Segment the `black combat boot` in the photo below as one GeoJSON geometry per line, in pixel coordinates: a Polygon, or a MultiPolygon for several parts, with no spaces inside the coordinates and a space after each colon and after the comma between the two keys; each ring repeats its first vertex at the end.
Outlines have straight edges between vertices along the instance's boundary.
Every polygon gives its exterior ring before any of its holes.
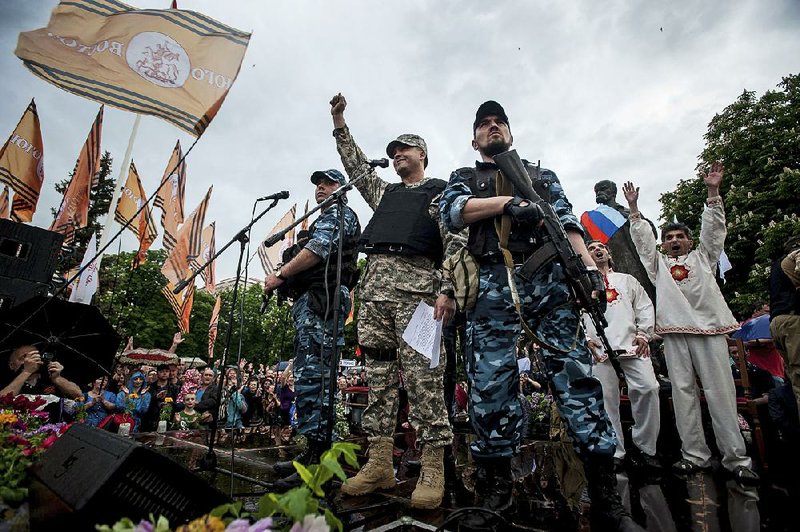
{"type": "Polygon", "coordinates": [[[591,529],[601,531],[644,532],[643,528],[636,523],[624,507],[616,487],[616,477],[614,473],[613,457],[594,454],[590,454],[585,461],[585,470],[591,502],[590,513],[590,521],[591,529]]]}
{"type": "Polygon", "coordinates": [[[513,478],[510,458],[496,458],[491,460],[492,464],[492,475],[488,480],[489,489],[479,495],[476,488],[476,495],[482,497],[475,501],[485,508],[498,512],[505,512],[513,506],[513,478]]]}
{"type": "Polygon", "coordinates": [[[460,523],[461,529],[469,531],[500,530],[508,528],[508,523],[502,520],[509,512],[513,505],[513,480],[510,458],[494,458],[490,459],[474,459],[477,467],[475,474],[475,506],[501,514],[499,519],[487,513],[475,513],[463,519],[460,523]]]}
{"type": "Polygon", "coordinates": [[[446,497],[449,498],[449,504],[451,507],[458,508],[466,506],[471,506],[473,502],[473,496],[466,487],[457,470],[452,445],[445,446],[444,459],[444,468],[446,497]]]}
{"type": "Polygon", "coordinates": [[[273,466],[273,470],[279,477],[287,477],[296,472],[292,461],[296,461],[306,466],[319,462],[321,454],[325,449],[321,448],[325,445],[315,440],[308,439],[305,449],[291,460],[276,462],[273,466]]]}

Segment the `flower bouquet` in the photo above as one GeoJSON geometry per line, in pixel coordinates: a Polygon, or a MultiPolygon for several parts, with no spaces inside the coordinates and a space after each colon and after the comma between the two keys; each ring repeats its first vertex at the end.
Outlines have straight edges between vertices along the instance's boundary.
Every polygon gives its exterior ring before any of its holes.
{"type": "Polygon", "coordinates": [[[75,422],[80,423],[85,423],[88,417],[87,408],[86,398],[83,396],[79,396],[75,401],[76,409],[75,407],[74,418],[75,422]]]}
{"type": "Polygon", "coordinates": [[[535,392],[530,395],[523,397],[522,401],[525,414],[525,434],[527,438],[536,440],[549,439],[550,417],[550,410],[553,403],[552,395],[538,392],[535,392]]]}
{"type": "Polygon", "coordinates": [[[170,397],[166,397],[161,407],[159,416],[159,420],[164,421],[168,421],[171,419],[173,410],[173,399],[170,397]]]}
{"type": "MultiPolygon", "coordinates": [[[[14,396],[8,394],[0,398],[0,506],[15,506],[27,499],[27,470],[37,456],[52,445],[69,426],[65,423],[49,424],[49,414],[36,410],[47,402],[40,398],[30,399],[23,395],[14,396]]],[[[0,522],[6,518],[0,513],[0,522]]]]}
{"type": "Polygon", "coordinates": [[[129,423],[132,430],[135,425],[135,420],[132,414],[136,406],[135,401],[139,396],[135,393],[130,393],[127,397],[124,409],[120,412],[109,414],[97,427],[103,429],[117,433],[121,424],[129,423]]]}

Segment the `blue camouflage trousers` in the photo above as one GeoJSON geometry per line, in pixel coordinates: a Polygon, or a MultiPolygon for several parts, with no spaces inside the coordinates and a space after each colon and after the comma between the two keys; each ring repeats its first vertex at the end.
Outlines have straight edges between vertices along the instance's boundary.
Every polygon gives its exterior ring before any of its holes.
{"type": "MultiPolygon", "coordinates": [[[[325,439],[329,421],[326,415],[329,402],[328,397],[330,369],[332,354],[332,315],[325,323],[323,318],[309,308],[308,301],[308,292],[296,300],[291,308],[296,331],[294,346],[295,357],[293,371],[295,379],[295,402],[298,424],[298,432],[311,440],[321,441],[325,439]],[[323,335],[325,346],[323,350],[323,335]]],[[[350,297],[347,288],[342,286],[338,343],[340,347],[344,345],[344,322],[350,310],[350,297]]]]}
{"type": "MultiPolygon", "coordinates": [[[[613,455],[616,443],[615,434],[604,409],[601,383],[592,377],[591,358],[580,323],[578,306],[574,302],[560,265],[552,263],[542,267],[530,283],[515,277],[524,319],[539,340],[546,374],[552,385],[556,406],[569,431],[579,455],[590,453],[613,455]]],[[[505,265],[501,263],[481,264],[479,291],[476,306],[468,315],[466,357],[467,373],[470,384],[470,420],[477,436],[471,447],[473,455],[478,458],[511,457],[520,442],[523,414],[520,402],[516,345],[521,332],[520,320],[513,303],[505,265]]]]}

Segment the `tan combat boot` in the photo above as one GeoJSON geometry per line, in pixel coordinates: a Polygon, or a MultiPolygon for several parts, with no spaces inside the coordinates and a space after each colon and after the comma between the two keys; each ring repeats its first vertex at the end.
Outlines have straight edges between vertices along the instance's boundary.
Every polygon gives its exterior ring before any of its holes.
{"type": "Polygon", "coordinates": [[[444,451],[444,447],[433,447],[426,445],[423,450],[421,461],[421,469],[416,487],[411,496],[411,507],[421,509],[433,509],[440,506],[444,495],[444,465],[443,461],[444,451]]]}
{"type": "Polygon", "coordinates": [[[369,456],[368,461],[355,476],[347,479],[341,487],[341,492],[347,495],[354,496],[364,495],[380,489],[390,489],[395,487],[396,483],[393,465],[393,440],[389,438],[383,438],[370,444],[368,452],[369,456]]]}

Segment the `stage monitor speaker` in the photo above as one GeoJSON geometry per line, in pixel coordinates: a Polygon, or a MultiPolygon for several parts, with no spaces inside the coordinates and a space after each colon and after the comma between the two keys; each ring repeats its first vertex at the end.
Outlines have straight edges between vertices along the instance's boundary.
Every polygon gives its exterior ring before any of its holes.
{"type": "Polygon", "coordinates": [[[42,283],[0,275],[0,311],[8,309],[17,305],[35,296],[43,295],[47,295],[49,290],[49,284],[42,283]]]}
{"type": "Polygon", "coordinates": [[[4,302],[5,307],[19,304],[39,293],[36,286],[30,284],[27,290],[23,289],[24,283],[11,286],[10,279],[48,285],[57,266],[58,256],[64,237],[58,233],[33,226],[0,218],[0,297],[4,302]]]}
{"type": "Polygon", "coordinates": [[[174,528],[206,513],[216,506],[229,502],[228,498],[204,480],[172,460],[131,440],[112,433],[81,424],[74,424],[33,464],[30,497],[31,530],[51,530],[55,528],[70,530],[93,530],[96,524],[113,524],[124,516],[136,523],[150,515],[166,517],[174,528]]]}

